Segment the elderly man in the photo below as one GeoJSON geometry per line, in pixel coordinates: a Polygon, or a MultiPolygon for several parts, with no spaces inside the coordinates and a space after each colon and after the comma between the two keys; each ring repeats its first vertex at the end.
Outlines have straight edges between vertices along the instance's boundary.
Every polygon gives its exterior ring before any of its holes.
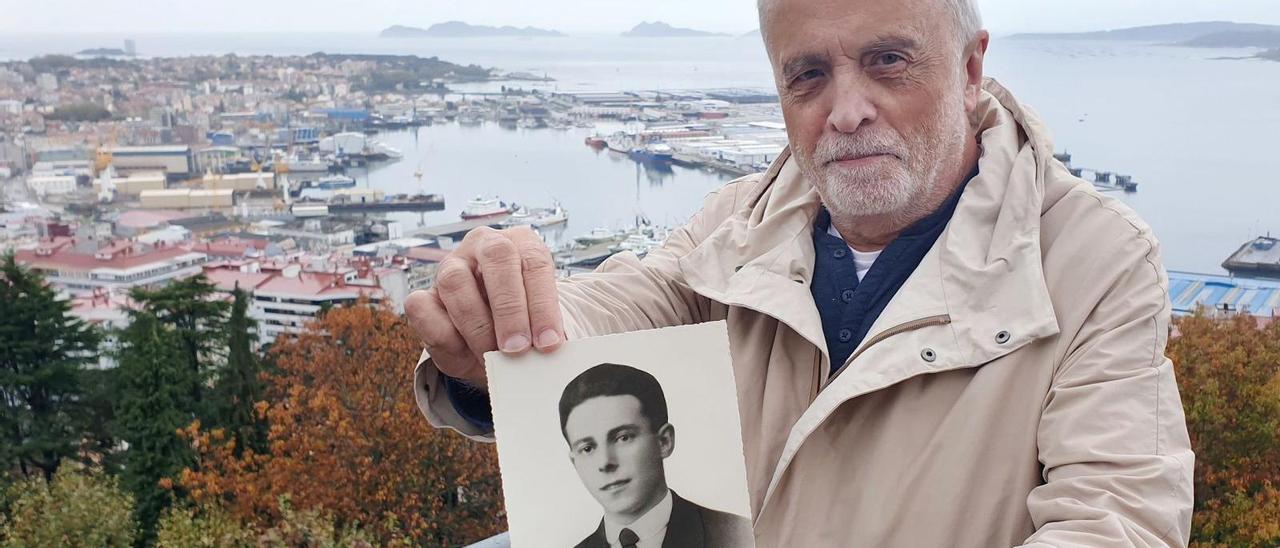
{"type": "Polygon", "coordinates": [[[471,234],[441,266],[437,289],[412,296],[407,314],[428,347],[415,379],[421,408],[431,421],[483,440],[489,435],[481,355],[488,350],[549,352],[566,339],[722,319],[728,322],[741,411],[755,532],[759,546],[1183,546],[1189,537],[1192,455],[1171,364],[1164,356],[1170,309],[1157,242],[1148,227],[1124,205],[1100,195],[1052,158],[1053,146],[1040,119],[982,71],[988,40],[972,0],[762,0],[759,13],[792,147],[765,172],[714,191],[694,218],[642,261],[627,253],[613,257],[594,273],[556,283],[549,253],[531,233],[483,231],[471,234]]]}

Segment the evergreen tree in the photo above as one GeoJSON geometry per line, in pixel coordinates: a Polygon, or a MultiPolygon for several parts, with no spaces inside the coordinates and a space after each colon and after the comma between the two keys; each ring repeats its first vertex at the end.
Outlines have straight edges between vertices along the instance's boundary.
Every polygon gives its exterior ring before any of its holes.
{"type": "Polygon", "coordinates": [[[262,378],[263,366],[253,349],[256,339],[256,322],[247,315],[249,294],[237,287],[233,292],[233,302],[227,326],[228,349],[226,362],[221,371],[215,389],[214,397],[217,408],[216,426],[224,428],[236,442],[237,453],[248,448],[260,454],[266,451],[267,431],[265,422],[259,418],[255,408],[256,403],[265,399],[265,382],[262,378]]]}
{"type": "Polygon", "coordinates": [[[0,267],[0,353],[0,468],[18,468],[24,475],[39,471],[47,481],[52,479],[62,459],[77,456],[86,436],[89,413],[85,405],[83,376],[88,365],[94,361],[100,338],[95,328],[68,314],[71,306],[47,286],[41,276],[18,265],[12,254],[6,254],[0,267]]]}
{"type": "Polygon", "coordinates": [[[230,305],[217,296],[217,287],[201,274],[173,282],[156,290],[135,289],[130,295],[143,309],[164,324],[170,326],[179,338],[182,350],[181,360],[197,380],[189,396],[200,411],[199,416],[206,416],[203,389],[205,382],[211,379],[219,359],[219,354],[226,344],[225,325],[230,305]]]}
{"type": "Polygon", "coordinates": [[[163,510],[173,502],[173,492],[162,487],[161,482],[174,478],[192,462],[191,448],[178,437],[177,432],[192,422],[190,395],[196,378],[183,361],[183,346],[177,334],[147,311],[133,312],[131,325],[122,333],[119,357],[119,388],[118,407],[115,412],[118,434],[128,445],[122,473],[123,486],[133,494],[136,502],[135,514],[145,542],[153,537],[156,523],[163,510]]]}

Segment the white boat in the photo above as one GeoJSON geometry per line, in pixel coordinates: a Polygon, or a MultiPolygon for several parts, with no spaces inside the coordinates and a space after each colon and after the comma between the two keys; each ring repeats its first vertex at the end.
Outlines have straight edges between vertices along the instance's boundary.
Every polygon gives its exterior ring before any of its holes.
{"type": "Polygon", "coordinates": [[[304,158],[292,156],[281,160],[288,173],[304,173],[329,172],[329,163],[320,157],[304,158]]]}
{"type": "Polygon", "coordinates": [[[344,132],[322,139],[318,145],[319,151],[327,153],[344,154],[350,156],[361,156],[372,159],[400,159],[404,156],[401,151],[377,140],[369,138],[362,133],[354,132],[344,132]]]}
{"type": "Polygon", "coordinates": [[[548,210],[540,210],[533,220],[532,227],[540,228],[562,224],[568,222],[568,212],[562,207],[558,205],[548,210]]]}
{"type": "Polygon", "coordinates": [[[644,257],[650,251],[662,246],[669,234],[668,229],[651,227],[643,227],[628,232],[625,238],[617,244],[610,246],[610,251],[616,252],[630,251],[640,257],[644,257]]]}
{"type": "Polygon", "coordinates": [[[504,227],[527,226],[535,228],[542,228],[568,222],[568,212],[558,205],[552,208],[541,208],[527,209],[522,207],[517,209],[508,220],[503,223],[504,227]]]}
{"type": "Polygon", "coordinates": [[[604,228],[597,227],[593,229],[588,234],[576,237],[575,242],[584,245],[593,245],[619,241],[625,237],[624,233],[604,228]]]}
{"type": "Polygon", "coordinates": [[[513,206],[505,204],[495,197],[489,198],[478,196],[468,202],[466,207],[461,214],[461,218],[465,220],[478,219],[506,215],[510,215],[514,210],[513,206]]]}

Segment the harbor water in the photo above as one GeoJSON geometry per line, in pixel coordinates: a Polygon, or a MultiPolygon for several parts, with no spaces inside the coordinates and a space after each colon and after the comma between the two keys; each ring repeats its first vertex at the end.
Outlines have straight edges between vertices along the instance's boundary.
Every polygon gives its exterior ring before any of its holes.
{"type": "MultiPolygon", "coordinates": [[[[1280,62],[1224,58],[1253,56],[1254,50],[1199,49],[1114,42],[996,40],[992,41],[985,68],[1042,117],[1060,150],[1070,151],[1077,165],[1132,175],[1140,185],[1138,193],[1120,196],[1150,223],[1162,243],[1167,268],[1219,274],[1221,261],[1243,242],[1265,232],[1280,232],[1280,62]]],[[[507,130],[494,125],[467,127],[448,124],[377,137],[406,152],[404,160],[357,176],[361,184],[393,192],[425,191],[445,194],[449,208],[443,212],[405,215],[410,226],[454,221],[467,200],[478,194],[498,195],[505,200],[542,207],[558,199],[571,213],[562,236],[585,233],[596,226],[622,228],[641,213],[657,223],[679,223],[697,210],[705,193],[723,183],[728,177],[675,167],[670,173],[649,172],[622,157],[594,151],[581,143],[588,130],[507,130]],[[419,165],[424,175],[422,188],[413,176],[419,165]]],[[[0,35],[0,58],[15,58],[117,44],[132,37],[145,55],[363,53],[412,54],[550,76],[556,81],[535,85],[552,90],[701,89],[727,87],[770,88],[772,79],[764,49],[757,37],[678,39],[628,39],[604,35],[538,39],[380,39],[370,34],[314,34],[0,35]]],[[[491,90],[503,84],[493,83],[464,87],[473,91],[491,90]]],[[[530,88],[532,83],[505,83],[530,88]]]]}

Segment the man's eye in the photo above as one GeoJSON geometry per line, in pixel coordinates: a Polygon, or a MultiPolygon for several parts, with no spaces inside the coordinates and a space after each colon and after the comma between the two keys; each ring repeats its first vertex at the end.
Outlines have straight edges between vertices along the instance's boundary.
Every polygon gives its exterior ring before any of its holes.
{"type": "Polygon", "coordinates": [[[895,53],[883,53],[876,56],[873,61],[873,64],[879,66],[891,66],[905,61],[905,59],[902,55],[895,53]]]}
{"type": "Polygon", "coordinates": [[[620,442],[628,442],[634,439],[634,436],[631,434],[620,434],[617,439],[620,442]]]}
{"type": "Polygon", "coordinates": [[[811,69],[797,76],[794,80],[795,83],[801,83],[805,82],[822,77],[823,73],[820,69],[811,69]]]}
{"type": "Polygon", "coordinates": [[[589,454],[594,451],[595,447],[592,445],[584,445],[578,448],[578,452],[581,454],[589,454]]]}

